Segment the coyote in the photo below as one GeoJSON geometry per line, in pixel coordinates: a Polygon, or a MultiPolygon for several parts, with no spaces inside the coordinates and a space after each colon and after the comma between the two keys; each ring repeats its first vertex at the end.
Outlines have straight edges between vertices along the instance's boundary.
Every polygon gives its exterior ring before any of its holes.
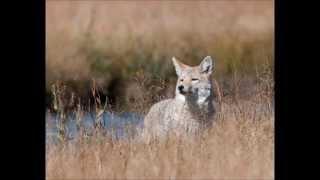
{"type": "Polygon", "coordinates": [[[211,75],[213,70],[213,61],[211,57],[207,55],[199,65],[194,67],[183,64],[174,57],[172,59],[178,78],[174,98],[161,101],[153,105],[144,119],[144,126],[143,137],[149,139],[155,137],[162,137],[170,133],[176,133],[179,135],[196,133],[204,128],[212,125],[213,117],[216,111],[212,88],[213,88],[211,75]]]}

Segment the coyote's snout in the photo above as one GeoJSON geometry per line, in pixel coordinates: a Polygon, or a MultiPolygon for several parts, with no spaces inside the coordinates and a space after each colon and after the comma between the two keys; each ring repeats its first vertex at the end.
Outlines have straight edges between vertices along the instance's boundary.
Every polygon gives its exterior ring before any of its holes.
{"type": "Polygon", "coordinates": [[[178,78],[175,93],[175,98],[161,101],[152,106],[149,112],[144,119],[144,126],[145,124],[143,135],[145,137],[155,137],[164,136],[170,132],[178,133],[179,135],[187,133],[188,134],[197,132],[211,125],[215,112],[215,108],[213,100],[212,81],[212,73],[214,65],[212,58],[208,56],[201,61],[200,65],[194,67],[183,64],[174,57],[172,59],[178,78]]]}

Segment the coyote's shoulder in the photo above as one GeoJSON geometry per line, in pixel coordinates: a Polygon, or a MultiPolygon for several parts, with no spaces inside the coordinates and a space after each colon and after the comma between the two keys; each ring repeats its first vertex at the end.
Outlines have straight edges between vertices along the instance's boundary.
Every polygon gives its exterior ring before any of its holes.
{"type": "Polygon", "coordinates": [[[215,109],[213,97],[211,73],[213,68],[213,63],[211,57],[207,56],[201,63],[199,66],[193,67],[183,64],[174,58],[173,61],[178,77],[176,88],[176,94],[174,98],[161,101],[153,105],[144,119],[144,135],[158,136],[162,136],[172,132],[180,134],[183,133],[195,133],[202,129],[211,125],[212,121],[212,117],[215,113],[215,109]]]}

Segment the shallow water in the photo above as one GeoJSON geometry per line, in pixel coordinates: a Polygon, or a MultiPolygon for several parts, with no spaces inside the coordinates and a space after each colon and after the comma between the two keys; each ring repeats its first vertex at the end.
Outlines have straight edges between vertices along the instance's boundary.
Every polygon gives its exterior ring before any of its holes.
{"type": "MultiPolygon", "coordinates": [[[[112,138],[119,139],[128,138],[130,135],[127,130],[129,126],[133,129],[139,129],[143,128],[143,117],[137,113],[127,112],[119,114],[109,113],[111,112],[105,112],[102,116],[103,121],[102,122],[102,130],[110,134],[112,138]]],[[[58,118],[57,114],[47,113],[46,116],[46,143],[53,143],[58,142],[58,118]]],[[[88,136],[92,135],[94,131],[95,115],[94,113],[87,112],[83,117],[80,122],[80,126],[88,136]]],[[[72,140],[76,139],[79,134],[79,130],[77,128],[77,123],[74,115],[70,114],[67,119],[66,124],[67,139],[72,140]]]]}

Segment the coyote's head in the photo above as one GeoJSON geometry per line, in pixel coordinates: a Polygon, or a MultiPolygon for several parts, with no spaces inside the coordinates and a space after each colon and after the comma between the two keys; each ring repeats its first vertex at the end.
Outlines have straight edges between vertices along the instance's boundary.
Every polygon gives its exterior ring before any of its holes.
{"type": "Polygon", "coordinates": [[[179,61],[174,57],[172,59],[178,77],[176,89],[176,98],[183,100],[195,100],[199,104],[204,103],[202,102],[208,101],[212,94],[212,89],[211,76],[213,68],[213,62],[210,56],[206,56],[198,66],[189,66],[184,64],[179,61]]]}

